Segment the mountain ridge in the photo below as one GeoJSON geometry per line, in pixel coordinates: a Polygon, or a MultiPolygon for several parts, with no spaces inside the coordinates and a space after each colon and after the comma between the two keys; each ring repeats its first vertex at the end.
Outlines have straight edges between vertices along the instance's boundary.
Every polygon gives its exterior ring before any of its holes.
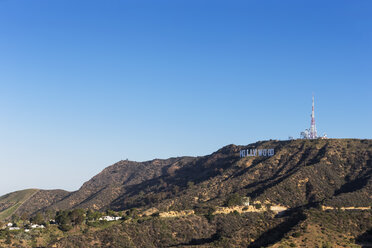
{"type": "Polygon", "coordinates": [[[209,155],[196,157],[175,157],[167,159],[158,159],[142,162],[123,160],[105,168],[99,173],[83,184],[78,190],[71,192],[60,190],[51,191],[41,190],[15,211],[18,215],[27,214],[32,215],[39,211],[79,208],[102,210],[108,209],[121,210],[135,207],[140,208],[147,208],[154,207],[165,210],[194,208],[199,205],[223,205],[231,194],[236,193],[263,202],[267,201],[291,207],[297,207],[311,203],[325,204],[331,206],[352,206],[357,202],[360,206],[366,206],[371,204],[372,198],[368,192],[372,192],[371,172],[372,162],[372,141],[365,139],[331,139],[305,140],[279,141],[274,140],[260,141],[244,146],[240,146],[231,144],[223,147],[209,155]],[[274,148],[276,153],[271,157],[250,157],[240,158],[239,153],[241,149],[250,149],[252,148],[263,149],[274,148]]]}

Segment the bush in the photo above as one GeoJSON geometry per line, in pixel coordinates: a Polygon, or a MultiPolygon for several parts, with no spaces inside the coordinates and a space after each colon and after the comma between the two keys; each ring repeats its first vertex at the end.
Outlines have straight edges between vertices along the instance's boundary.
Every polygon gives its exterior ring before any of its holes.
{"type": "Polygon", "coordinates": [[[257,209],[261,209],[262,207],[262,205],[260,204],[254,204],[254,207],[257,209]]]}
{"type": "Polygon", "coordinates": [[[72,226],[68,224],[62,224],[57,227],[61,230],[61,231],[66,232],[72,229],[72,226]]]}
{"type": "Polygon", "coordinates": [[[227,198],[225,205],[229,207],[233,206],[242,205],[243,198],[239,195],[239,194],[235,193],[231,195],[227,198]]]}
{"type": "Polygon", "coordinates": [[[100,212],[89,210],[88,210],[86,214],[86,216],[88,221],[92,221],[97,220],[103,216],[104,215],[100,212]]]}
{"type": "Polygon", "coordinates": [[[40,225],[44,224],[45,221],[44,218],[40,212],[38,212],[35,216],[31,218],[31,222],[36,224],[40,225]]]}
{"type": "Polygon", "coordinates": [[[195,209],[194,210],[195,214],[199,215],[203,215],[212,214],[216,211],[216,208],[212,206],[197,206],[193,208],[195,209]]]}
{"type": "Polygon", "coordinates": [[[78,225],[82,224],[85,219],[85,211],[82,209],[74,209],[68,213],[68,216],[70,220],[70,222],[74,224],[74,225],[78,225]]]}

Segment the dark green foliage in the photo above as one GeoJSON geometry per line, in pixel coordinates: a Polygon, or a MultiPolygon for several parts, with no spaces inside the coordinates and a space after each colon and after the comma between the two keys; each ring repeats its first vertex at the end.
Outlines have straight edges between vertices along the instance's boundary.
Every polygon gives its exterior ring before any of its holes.
{"type": "Polygon", "coordinates": [[[56,214],[55,220],[57,224],[61,225],[62,224],[70,224],[70,219],[68,217],[68,211],[58,211],[56,214]]]}
{"type": "MultiPolygon", "coordinates": [[[[80,225],[84,222],[85,218],[85,210],[81,209],[73,209],[75,210],[67,211],[69,210],[63,211],[58,211],[55,218],[56,222],[61,230],[66,231],[71,230],[73,225],[74,226],[80,225]]],[[[91,218],[94,213],[91,212],[89,213],[91,218]]]]}
{"type": "Polygon", "coordinates": [[[71,211],[65,210],[67,211],[58,211],[55,218],[56,222],[58,225],[59,229],[63,231],[67,231],[71,230],[74,226],[82,224],[85,219],[85,211],[81,209],[75,209],[71,211]]]}
{"type": "Polygon", "coordinates": [[[238,194],[239,193],[235,193],[229,196],[228,197],[226,201],[226,204],[225,205],[229,207],[238,205],[242,205],[243,197],[238,194]]]}
{"type": "Polygon", "coordinates": [[[131,209],[127,211],[127,216],[128,216],[135,219],[136,218],[138,218],[138,209],[136,208],[131,208],[131,209]]]}
{"type": "Polygon", "coordinates": [[[35,224],[36,224],[40,225],[45,224],[45,220],[43,215],[39,212],[33,217],[32,217],[30,221],[35,224]]]}
{"type": "Polygon", "coordinates": [[[257,209],[261,209],[262,207],[262,205],[258,203],[259,204],[254,204],[254,207],[257,209]]]}
{"type": "Polygon", "coordinates": [[[5,239],[8,233],[8,231],[4,229],[2,230],[0,230],[0,240],[3,239],[5,239]]]}
{"type": "Polygon", "coordinates": [[[211,214],[213,213],[209,213],[205,215],[205,216],[208,221],[209,222],[213,221],[215,216],[216,215],[211,214]]]}
{"type": "Polygon", "coordinates": [[[70,220],[70,224],[71,223],[74,225],[78,225],[82,224],[85,219],[85,211],[82,209],[75,209],[71,211],[69,211],[68,216],[70,220]]]}
{"type": "Polygon", "coordinates": [[[200,215],[204,215],[213,213],[216,209],[214,206],[196,206],[194,209],[195,214],[200,215]]]}
{"type": "Polygon", "coordinates": [[[97,211],[93,211],[89,209],[88,211],[87,209],[86,218],[89,221],[93,221],[97,220],[103,216],[103,214],[102,213],[97,211]]]}
{"type": "Polygon", "coordinates": [[[296,232],[291,235],[296,238],[297,238],[301,236],[302,234],[300,232],[296,232]]]}
{"type": "Polygon", "coordinates": [[[117,217],[118,215],[118,213],[112,210],[107,210],[106,213],[108,216],[112,216],[117,217]]]}
{"type": "Polygon", "coordinates": [[[8,233],[7,231],[6,236],[5,244],[9,244],[8,245],[12,243],[11,236],[9,232],[8,233]]]}

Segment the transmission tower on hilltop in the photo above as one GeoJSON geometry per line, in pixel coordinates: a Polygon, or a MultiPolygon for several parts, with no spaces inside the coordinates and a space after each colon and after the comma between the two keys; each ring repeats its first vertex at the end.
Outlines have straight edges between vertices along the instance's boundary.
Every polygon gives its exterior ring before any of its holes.
{"type": "Polygon", "coordinates": [[[323,139],[327,139],[327,135],[325,133],[324,136],[319,137],[317,133],[315,121],[314,101],[314,95],[312,98],[312,105],[311,122],[310,129],[307,129],[300,134],[302,139],[316,139],[320,138],[323,139]]]}
{"type": "Polygon", "coordinates": [[[317,135],[316,125],[315,122],[314,105],[314,95],[312,98],[312,106],[311,123],[309,137],[309,139],[314,139],[318,138],[317,135]]]}

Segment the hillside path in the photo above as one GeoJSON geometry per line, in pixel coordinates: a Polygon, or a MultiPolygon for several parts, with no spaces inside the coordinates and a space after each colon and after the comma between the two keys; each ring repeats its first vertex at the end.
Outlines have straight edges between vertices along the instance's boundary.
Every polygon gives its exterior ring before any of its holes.
{"type": "Polygon", "coordinates": [[[33,193],[22,202],[14,211],[14,213],[16,213],[18,209],[22,206],[30,199],[37,193],[41,190],[39,189],[35,189],[37,190],[33,193]]]}

